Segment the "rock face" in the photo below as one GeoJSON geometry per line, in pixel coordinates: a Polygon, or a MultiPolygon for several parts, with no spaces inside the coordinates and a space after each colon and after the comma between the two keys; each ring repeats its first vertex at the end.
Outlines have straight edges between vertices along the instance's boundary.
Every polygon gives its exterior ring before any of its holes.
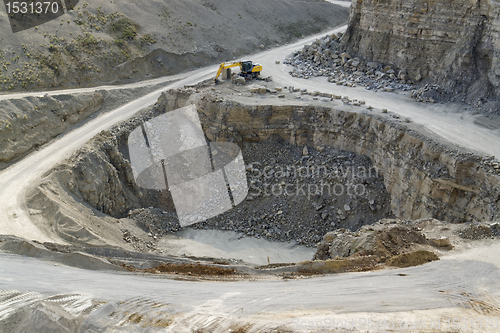
{"type": "MultiPolygon", "coordinates": [[[[396,217],[406,219],[434,218],[451,222],[479,221],[492,220],[500,216],[500,178],[492,168],[484,165],[481,159],[468,154],[456,154],[410,130],[399,124],[392,123],[370,115],[354,113],[312,106],[247,106],[225,101],[215,93],[197,93],[182,91],[173,91],[160,97],[153,115],[184,106],[189,103],[197,103],[205,133],[210,141],[226,141],[237,142],[241,147],[245,143],[257,143],[269,140],[285,142],[301,147],[331,147],[367,156],[373,165],[379,170],[390,198],[391,210],[396,217]]],[[[126,126],[127,130],[114,130],[121,136],[125,136],[127,132],[137,124],[138,119],[134,119],[126,126]]],[[[91,169],[87,169],[87,173],[98,166],[90,163],[91,169]]]]}
{"type": "Polygon", "coordinates": [[[500,7],[495,0],[457,0],[439,1],[417,0],[352,0],[351,12],[349,26],[343,40],[348,52],[361,58],[384,63],[392,63],[395,67],[405,69],[410,78],[418,81],[429,77],[453,91],[466,93],[465,97],[496,97],[500,92],[500,45],[499,41],[500,23],[500,7]]]}
{"type": "Polygon", "coordinates": [[[65,131],[73,125],[99,110],[104,102],[104,96],[98,92],[75,95],[68,95],[36,97],[31,97],[14,100],[6,100],[0,101],[0,163],[9,162],[24,155],[33,148],[41,145],[65,131]]]}
{"type": "Polygon", "coordinates": [[[91,92],[84,92],[77,94],[69,94],[34,96],[0,101],[0,169],[7,167],[33,150],[68,130],[77,124],[91,116],[123,104],[133,99],[136,91],[141,93],[148,88],[139,88],[137,89],[119,89],[108,91],[102,90],[91,92]]]}
{"type": "MultiPolygon", "coordinates": [[[[300,146],[305,145],[316,147],[322,146],[333,147],[369,157],[374,166],[379,169],[391,198],[392,213],[397,217],[407,219],[417,219],[431,217],[452,222],[492,220],[500,216],[500,178],[489,168],[483,167],[481,159],[467,154],[455,154],[443,147],[399,125],[368,115],[315,107],[265,106],[250,107],[218,104],[220,106],[206,105],[201,108],[208,118],[225,118],[244,141],[252,140],[261,141],[278,134],[284,140],[300,146]]],[[[212,129],[214,137],[225,135],[225,131],[216,132],[212,129]]]]}

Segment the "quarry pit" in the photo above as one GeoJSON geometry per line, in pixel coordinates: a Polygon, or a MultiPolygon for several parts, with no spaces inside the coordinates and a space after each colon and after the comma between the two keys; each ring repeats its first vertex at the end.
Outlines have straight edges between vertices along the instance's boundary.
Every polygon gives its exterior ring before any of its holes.
{"type": "MultiPolygon", "coordinates": [[[[452,248],[460,233],[481,234],[480,238],[498,235],[499,227],[491,222],[498,219],[499,181],[498,171],[489,165],[486,158],[448,146],[429,137],[420,129],[374,109],[342,103],[329,96],[303,95],[299,100],[291,88],[283,99],[271,94],[257,95],[251,86],[237,87],[229,83],[215,87],[205,84],[173,90],[162,95],[154,106],[98,135],[69,159],[46,174],[39,186],[31,192],[28,202],[31,216],[42,229],[68,246],[67,251],[83,251],[130,269],[149,269],[163,261],[193,260],[202,263],[274,268],[289,264],[293,271],[305,270],[298,263],[327,262],[331,260],[355,260],[352,270],[378,267],[393,257],[423,251],[427,253],[416,264],[430,261],[428,253],[442,254],[452,248]],[[146,190],[136,184],[132,172],[127,141],[129,133],[149,119],[190,104],[195,104],[207,139],[212,142],[234,142],[242,149],[249,190],[245,200],[230,211],[184,229],[180,227],[175,210],[164,191],[146,190]]],[[[61,251],[61,245],[45,244],[54,251],[61,251]]]]}

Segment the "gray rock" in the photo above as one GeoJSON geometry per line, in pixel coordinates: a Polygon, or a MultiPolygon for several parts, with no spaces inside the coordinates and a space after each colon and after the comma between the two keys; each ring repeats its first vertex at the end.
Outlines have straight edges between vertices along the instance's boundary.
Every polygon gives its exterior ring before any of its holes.
{"type": "Polygon", "coordinates": [[[306,146],[303,148],[302,155],[305,156],[309,156],[309,152],[307,147],[306,146]]]}
{"type": "Polygon", "coordinates": [[[387,66],[383,68],[382,71],[387,74],[389,74],[387,73],[393,69],[389,66],[387,66]]]}
{"type": "Polygon", "coordinates": [[[239,84],[242,85],[246,84],[246,81],[244,77],[239,76],[235,78],[235,84],[239,84]]]}

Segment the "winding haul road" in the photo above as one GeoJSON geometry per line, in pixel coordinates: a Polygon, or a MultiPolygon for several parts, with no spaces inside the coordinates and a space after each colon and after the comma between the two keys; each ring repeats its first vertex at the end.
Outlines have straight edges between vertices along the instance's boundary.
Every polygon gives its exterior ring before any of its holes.
{"type": "MultiPolygon", "coordinates": [[[[446,319],[455,318],[479,319],[500,318],[500,297],[498,245],[491,246],[443,257],[440,261],[408,269],[336,275],[304,280],[278,281],[199,282],[181,281],[148,276],[100,271],[90,271],[61,266],[29,258],[0,254],[0,290],[33,291],[9,300],[1,299],[7,294],[0,292],[0,321],[17,308],[27,304],[33,304],[53,294],[74,295],[65,297],[83,303],[90,299],[104,300],[115,310],[113,318],[104,307],[94,312],[89,320],[118,326],[123,324],[118,314],[133,311],[147,313],[156,312],[153,302],[165,305],[163,315],[172,317],[172,323],[164,330],[171,332],[191,332],[197,329],[204,329],[208,332],[227,332],[238,323],[248,323],[248,330],[257,332],[272,328],[286,327],[300,331],[319,326],[307,326],[307,321],[326,324],[328,319],[387,320],[397,322],[419,320],[423,321],[444,320],[442,328],[446,328],[446,319]]],[[[165,83],[164,87],[92,120],[0,172],[0,234],[17,236],[31,240],[61,242],[36,227],[25,210],[25,193],[46,172],[73,153],[99,132],[133,116],[137,111],[155,103],[163,91],[212,78],[217,66],[205,68],[173,76],[122,86],[4,95],[0,99],[15,98],[32,95],[77,93],[98,89],[113,89],[165,83]]],[[[376,93],[359,88],[347,88],[327,83],[326,78],[298,79],[288,76],[288,66],[274,64],[276,59],[282,60],[295,50],[325,34],[321,33],[296,43],[247,57],[263,64],[265,71],[279,84],[344,95],[359,99],[377,108],[386,108],[412,120],[444,140],[482,154],[500,156],[500,136],[497,130],[489,130],[474,124],[474,117],[464,112],[457,112],[456,106],[415,103],[403,94],[376,93]]],[[[495,331],[495,326],[490,326],[476,331],[495,331]]],[[[137,331],[141,327],[130,326],[130,332],[137,331]]],[[[341,31],[346,27],[339,27],[333,31],[341,31]]],[[[346,5],[350,2],[334,1],[346,5]]]]}

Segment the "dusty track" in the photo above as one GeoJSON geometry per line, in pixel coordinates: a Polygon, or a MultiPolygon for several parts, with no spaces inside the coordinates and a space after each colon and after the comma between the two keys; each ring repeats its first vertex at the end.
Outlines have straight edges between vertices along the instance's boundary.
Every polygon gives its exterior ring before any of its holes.
{"type": "MultiPolygon", "coordinates": [[[[404,321],[415,320],[430,322],[439,319],[443,321],[450,317],[475,319],[498,318],[500,311],[495,301],[500,297],[498,285],[499,271],[493,264],[475,261],[444,260],[413,268],[375,272],[334,275],[304,280],[270,281],[210,282],[179,281],[146,276],[83,270],[67,267],[58,267],[35,259],[0,255],[0,290],[30,290],[49,296],[80,294],[79,298],[94,298],[107,301],[116,306],[114,313],[126,312],[153,313],[159,308],[155,304],[169,304],[160,318],[172,320],[166,332],[190,332],[204,328],[203,332],[225,332],[236,325],[246,326],[249,332],[260,332],[283,325],[293,328],[293,318],[300,318],[305,321],[330,319],[343,320],[370,318],[375,321],[382,320],[404,321]]],[[[112,328],[118,326],[118,322],[104,311],[95,314],[92,320],[97,323],[104,322],[112,328]]],[[[30,301],[30,294],[5,309],[0,302],[0,313],[14,310],[30,301]]],[[[421,332],[421,330],[403,330],[407,332],[421,332]]],[[[482,331],[495,331],[490,328],[482,331]]]]}

